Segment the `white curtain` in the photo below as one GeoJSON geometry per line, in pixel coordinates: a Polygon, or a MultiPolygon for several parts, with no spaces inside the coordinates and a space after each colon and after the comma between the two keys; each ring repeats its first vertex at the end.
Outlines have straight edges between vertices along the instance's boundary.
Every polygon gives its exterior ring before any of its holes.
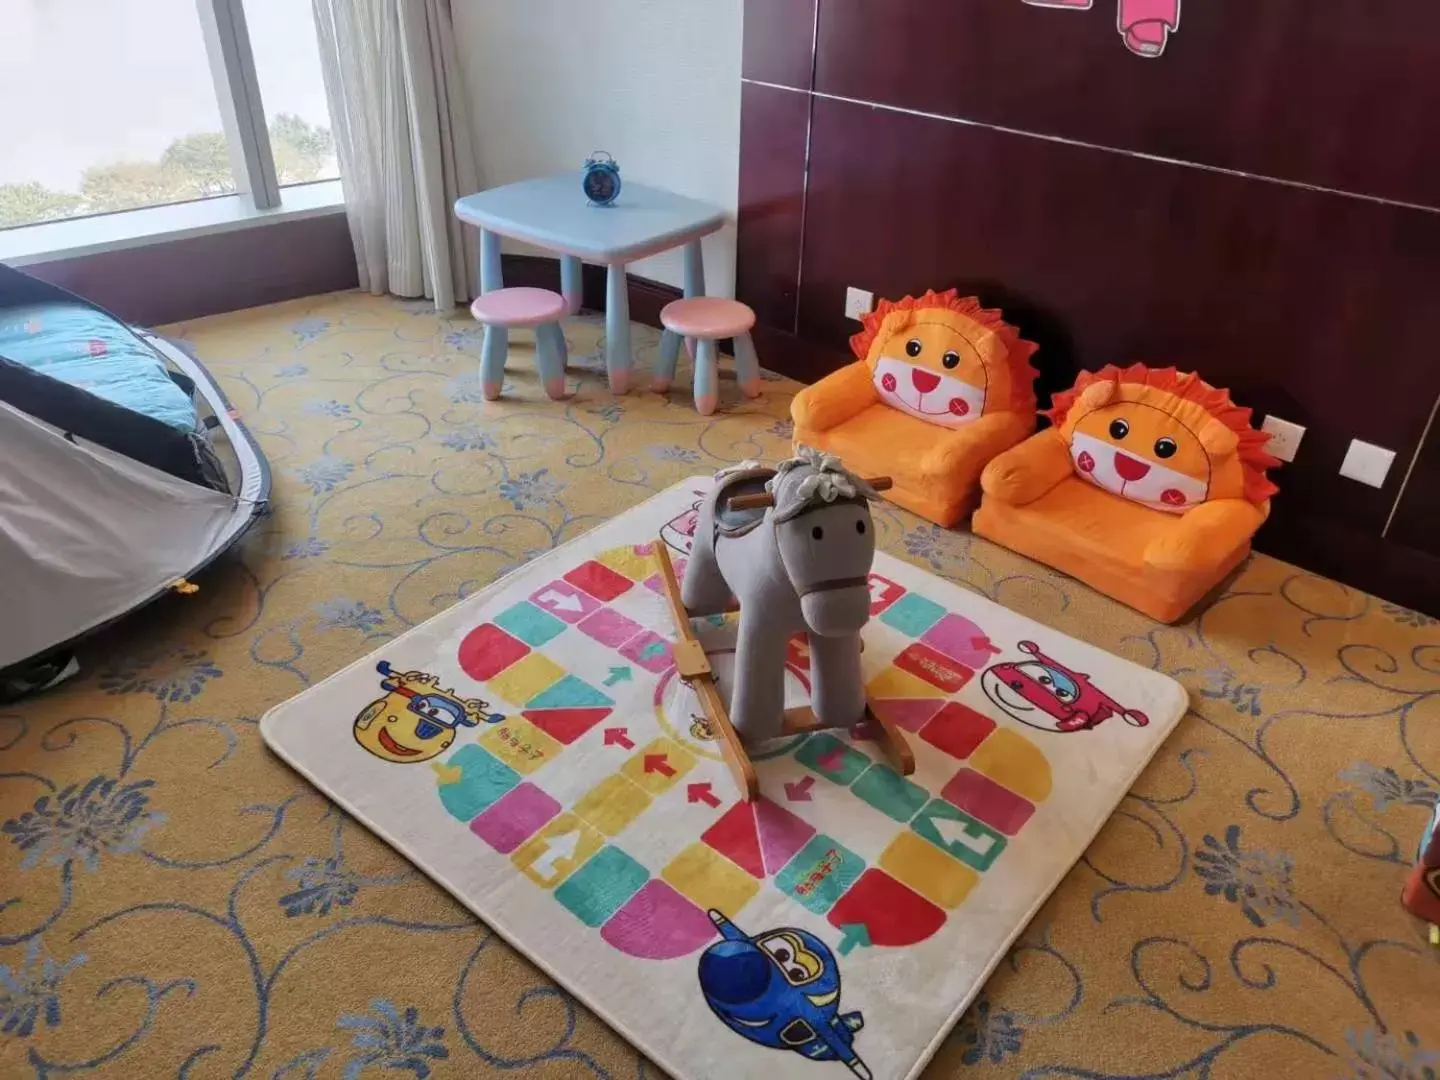
{"type": "Polygon", "coordinates": [[[476,276],[476,254],[465,241],[452,209],[455,199],[478,190],[477,168],[453,33],[450,0],[313,0],[325,82],[361,287],[373,293],[433,298],[437,309],[447,310],[469,299],[476,276]]]}

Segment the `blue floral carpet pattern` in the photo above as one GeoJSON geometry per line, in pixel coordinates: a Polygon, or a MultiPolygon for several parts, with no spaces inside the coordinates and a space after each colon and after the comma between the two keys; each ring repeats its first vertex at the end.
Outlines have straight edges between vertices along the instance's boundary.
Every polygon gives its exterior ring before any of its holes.
{"type": "MultiPolygon", "coordinates": [[[[484,403],[476,374],[480,337],[466,315],[438,316],[425,305],[345,292],[170,327],[200,353],[264,445],[276,474],[274,510],[238,553],[201,576],[198,595],[170,598],[87,646],[82,676],[42,698],[0,710],[0,1077],[67,1077],[651,1077],[657,1070],[401,859],[338,811],[264,749],[255,725],[264,711],[505,572],[691,474],[788,449],[791,382],[769,378],[762,400],[746,403],[726,380],[720,414],[699,418],[684,392],[612,398],[604,388],[599,321],[570,322],[572,400],[546,401],[526,343],[513,347],[504,401],[484,403]]],[[[884,548],[1060,630],[1172,675],[1190,689],[1192,709],[1094,845],[1039,914],[930,1066],[929,1077],[1434,1080],[1440,1070],[1440,953],[1397,903],[1403,875],[1440,785],[1440,624],[1260,556],[1197,621],[1166,629],[1010,552],[886,507],[877,515],[884,548]]],[[[641,367],[654,358],[657,334],[635,328],[641,367]]],[[[822,1080],[841,1065],[799,1065],[822,1080]]]]}

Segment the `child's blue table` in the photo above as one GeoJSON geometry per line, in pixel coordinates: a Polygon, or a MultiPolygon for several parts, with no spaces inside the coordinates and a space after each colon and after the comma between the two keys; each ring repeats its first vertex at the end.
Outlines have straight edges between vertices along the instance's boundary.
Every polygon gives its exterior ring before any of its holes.
{"type": "Polygon", "coordinates": [[[557,252],[560,256],[562,287],[570,313],[578,312],[582,301],[582,259],[608,267],[606,311],[606,364],[613,393],[626,393],[632,362],[626,267],[630,262],[677,247],[685,248],[684,293],[687,297],[705,294],[701,238],[722,228],[726,215],[717,207],[660,189],[626,180],[618,201],[607,207],[590,206],[582,192],[579,172],[570,172],[505,185],[456,200],[456,217],[480,229],[480,287],[482,294],[503,287],[499,238],[505,236],[557,252]]]}

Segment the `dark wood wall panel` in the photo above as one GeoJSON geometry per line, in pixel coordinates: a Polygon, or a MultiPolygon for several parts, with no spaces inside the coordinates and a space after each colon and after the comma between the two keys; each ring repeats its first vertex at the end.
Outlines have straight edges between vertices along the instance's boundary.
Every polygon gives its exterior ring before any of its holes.
{"type": "Polygon", "coordinates": [[[136,324],[151,326],[357,286],[358,271],[345,213],[334,213],[24,267],[27,274],[62,286],[136,324]]]}
{"type": "MultiPolygon", "coordinates": [[[[1440,407],[1432,423],[1429,435],[1415,460],[1386,538],[1431,553],[1440,559],[1440,407]]],[[[1407,459],[1400,458],[1392,468],[1403,475],[1409,467],[1407,459]]],[[[1437,565],[1435,588],[1440,593],[1440,565],[1437,565]]]]}
{"type": "Polygon", "coordinates": [[[806,89],[811,89],[813,66],[813,44],[817,0],[746,0],[743,28],[742,76],[747,79],[806,89]]]}
{"type": "Polygon", "coordinates": [[[806,94],[746,82],[742,88],[742,144],[747,148],[741,163],[738,222],[737,296],[754,307],[760,323],[787,331],[795,330],[797,288],[804,217],[807,137],[812,97],[806,94]]]}
{"type": "MultiPolygon", "coordinates": [[[[1116,0],[1096,0],[1091,11],[1038,7],[1014,0],[885,0],[883,4],[821,0],[815,82],[817,91],[1400,200],[1440,207],[1440,34],[1440,3],[1414,0],[1184,0],[1178,33],[1171,35],[1163,56],[1149,60],[1128,54],[1116,29],[1116,0]]],[[[748,0],[746,38],[764,34],[748,0]]]]}
{"type": "Polygon", "coordinates": [[[1389,447],[1409,461],[1440,388],[1440,365],[1428,361],[1437,331],[1434,298],[1440,265],[1440,216],[817,97],[814,107],[799,324],[801,333],[838,346],[854,328],[843,316],[844,287],[854,284],[891,297],[932,286],[958,285],[1004,307],[1040,341],[1047,370],[1062,384],[1079,368],[1140,361],[1197,370],[1261,413],[1275,412],[1310,427],[1300,459],[1279,471],[1283,513],[1334,517],[1378,533],[1389,515],[1404,470],[1395,468],[1383,491],[1338,478],[1338,468],[1352,436],[1389,447]]]}

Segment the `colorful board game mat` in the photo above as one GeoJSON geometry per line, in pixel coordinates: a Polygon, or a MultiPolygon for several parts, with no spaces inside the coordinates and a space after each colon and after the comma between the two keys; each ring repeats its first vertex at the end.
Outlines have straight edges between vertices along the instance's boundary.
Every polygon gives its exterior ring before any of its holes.
{"type": "MultiPolygon", "coordinates": [[[[707,720],[671,662],[671,629],[652,544],[666,542],[681,574],[706,477],[677,486],[510,575],[267,714],[261,726],[268,743],[296,769],[423,869],[672,1074],[686,1078],[854,1075],[893,1078],[915,1076],[1033,913],[1088,844],[1186,709],[1185,691],[1173,680],[1051,631],[914,567],[877,554],[863,660],[872,704],[906,731],[918,758],[914,776],[897,775],[863,731],[794,735],[754,749],[763,798],[740,803],[707,720]]],[[[726,690],[736,616],[695,620],[726,690]]],[[[787,646],[787,706],[808,697],[808,648],[800,635],[787,646]]]]}

